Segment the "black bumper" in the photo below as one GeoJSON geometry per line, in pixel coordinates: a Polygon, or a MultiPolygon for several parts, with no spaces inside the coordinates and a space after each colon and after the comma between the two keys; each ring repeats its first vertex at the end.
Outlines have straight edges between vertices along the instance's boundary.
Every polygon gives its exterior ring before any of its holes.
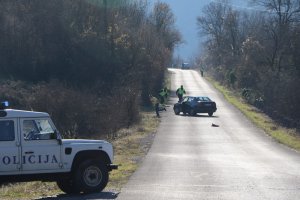
{"type": "Polygon", "coordinates": [[[109,163],[108,168],[109,171],[116,170],[118,169],[118,165],[114,164],[110,164],[109,163]]]}

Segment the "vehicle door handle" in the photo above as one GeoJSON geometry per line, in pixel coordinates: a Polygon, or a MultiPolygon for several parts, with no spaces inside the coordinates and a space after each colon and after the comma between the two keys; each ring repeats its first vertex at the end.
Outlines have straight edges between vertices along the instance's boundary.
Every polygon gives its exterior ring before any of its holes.
{"type": "Polygon", "coordinates": [[[27,151],[29,152],[25,152],[25,154],[33,154],[35,152],[31,151],[27,151]]]}

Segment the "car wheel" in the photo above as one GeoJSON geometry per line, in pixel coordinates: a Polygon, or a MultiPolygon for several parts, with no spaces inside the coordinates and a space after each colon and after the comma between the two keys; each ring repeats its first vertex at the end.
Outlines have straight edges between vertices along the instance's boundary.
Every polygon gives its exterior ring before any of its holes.
{"type": "Polygon", "coordinates": [[[210,117],[213,116],[213,112],[209,112],[208,114],[210,117]]]}
{"type": "Polygon", "coordinates": [[[195,116],[196,114],[196,113],[195,109],[191,108],[189,111],[189,115],[191,116],[195,116]]]}
{"type": "Polygon", "coordinates": [[[180,111],[178,107],[175,107],[174,110],[175,115],[179,115],[180,113],[180,111]]]}
{"type": "Polygon", "coordinates": [[[77,189],[85,193],[101,192],[104,189],[108,182],[108,171],[107,166],[104,165],[104,164],[97,160],[86,160],[80,164],[75,173],[75,184],[77,189]]]}
{"type": "Polygon", "coordinates": [[[56,182],[58,187],[64,192],[67,194],[73,194],[81,192],[77,190],[76,190],[73,183],[71,179],[63,179],[59,180],[56,182]]]}

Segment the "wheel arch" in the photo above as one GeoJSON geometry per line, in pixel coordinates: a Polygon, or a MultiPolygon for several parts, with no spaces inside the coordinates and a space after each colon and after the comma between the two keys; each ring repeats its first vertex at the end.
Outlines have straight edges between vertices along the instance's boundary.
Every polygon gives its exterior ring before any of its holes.
{"type": "Polygon", "coordinates": [[[173,110],[175,108],[179,108],[180,109],[181,108],[181,104],[177,103],[175,105],[174,103],[173,110]]]}
{"type": "Polygon", "coordinates": [[[81,151],[76,154],[73,160],[72,166],[71,169],[72,173],[80,163],[86,160],[93,159],[100,159],[106,165],[108,165],[112,163],[107,153],[101,150],[84,150],[86,151],[81,151]]]}

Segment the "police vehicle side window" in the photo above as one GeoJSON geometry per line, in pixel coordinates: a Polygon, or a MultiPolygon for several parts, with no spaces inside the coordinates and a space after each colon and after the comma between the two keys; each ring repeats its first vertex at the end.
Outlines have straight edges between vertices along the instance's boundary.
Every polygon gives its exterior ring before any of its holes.
{"type": "Polygon", "coordinates": [[[5,121],[0,121],[0,141],[14,141],[15,139],[14,122],[15,121],[9,120],[3,120],[5,121]]]}
{"type": "Polygon", "coordinates": [[[23,129],[24,139],[27,140],[46,140],[53,139],[54,130],[47,119],[38,119],[34,120],[24,120],[23,123],[23,129]]]}

